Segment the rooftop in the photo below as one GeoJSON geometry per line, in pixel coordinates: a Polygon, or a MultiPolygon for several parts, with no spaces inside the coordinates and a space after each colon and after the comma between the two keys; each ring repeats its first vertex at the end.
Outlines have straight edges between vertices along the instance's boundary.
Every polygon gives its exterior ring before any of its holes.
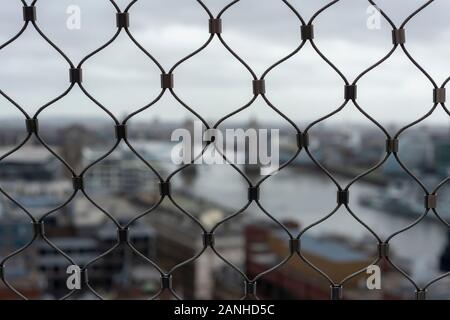
{"type": "MultiPolygon", "coordinates": [[[[317,238],[310,236],[306,235],[301,237],[301,247],[303,252],[307,252],[334,262],[341,263],[355,262],[368,260],[372,257],[370,255],[352,248],[346,244],[337,242],[334,240],[330,240],[322,238],[317,238]]],[[[284,239],[286,238],[286,234],[283,230],[278,230],[274,232],[274,233],[277,238],[284,239]]]]}
{"type": "MultiPolygon", "coordinates": [[[[48,150],[41,146],[25,146],[10,155],[2,161],[3,163],[7,162],[11,163],[12,162],[21,163],[28,164],[26,163],[47,162],[56,159],[48,150]]],[[[9,146],[7,147],[0,147],[0,154],[5,154],[10,151],[15,147],[13,146],[9,146]]],[[[56,148],[51,148],[54,150],[56,148]]]]}

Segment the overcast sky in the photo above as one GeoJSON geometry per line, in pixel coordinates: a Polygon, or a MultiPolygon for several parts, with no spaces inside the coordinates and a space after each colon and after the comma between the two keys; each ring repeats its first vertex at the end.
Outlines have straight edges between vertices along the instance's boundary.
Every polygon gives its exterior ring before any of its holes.
{"type": "MultiPolygon", "coordinates": [[[[223,15],[223,36],[227,43],[246,60],[258,76],[274,62],[290,53],[300,42],[298,19],[281,0],[242,0],[223,15]]],[[[120,117],[141,107],[155,98],[159,92],[159,70],[131,41],[123,32],[113,44],[87,61],[84,67],[84,84],[89,92],[120,117]]],[[[211,122],[243,105],[252,97],[251,76],[237,60],[229,54],[217,38],[202,52],[175,70],[175,91],[190,106],[211,122]]],[[[174,63],[203,44],[208,38],[208,16],[195,0],[139,0],[130,11],[130,29],[135,38],[169,70],[174,63]]],[[[267,75],[267,95],[276,106],[299,123],[311,121],[338,107],[343,100],[343,81],[307,44],[299,53],[267,75]]],[[[341,0],[315,20],[316,44],[343,72],[350,82],[363,70],[384,56],[391,48],[390,26],[382,18],[380,30],[370,30],[366,27],[368,0],[341,0]]],[[[19,40],[0,51],[0,88],[31,113],[68,88],[68,64],[30,27],[19,40]]],[[[365,76],[359,83],[359,102],[367,111],[384,124],[396,121],[409,122],[426,113],[432,105],[432,85],[398,48],[396,53],[380,67],[365,76]]],[[[107,41],[115,32],[115,10],[108,0],[37,0],[38,24],[48,37],[65,51],[76,65],[87,54],[107,41]],[[65,26],[69,16],[66,11],[69,5],[78,5],[81,10],[81,30],[70,30],[65,26]]],[[[440,85],[450,74],[450,22],[450,0],[437,0],[407,25],[407,48],[440,85]]],[[[68,96],[45,111],[41,117],[64,116],[107,116],[76,88],[68,96]]],[[[23,22],[20,0],[2,0],[0,11],[0,43],[4,43],[19,30],[23,22]]],[[[183,119],[189,114],[167,93],[161,101],[138,117],[142,120],[157,117],[165,119],[183,119]]],[[[398,26],[413,11],[426,0],[378,0],[379,6],[387,12],[398,26]]],[[[277,120],[281,119],[259,98],[254,105],[233,119],[237,120],[255,117],[264,120],[277,120]]],[[[317,9],[328,2],[323,0],[292,0],[291,3],[307,21],[317,9]]],[[[334,120],[366,121],[351,104],[334,120]]],[[[8,117],[18,113],[7,101],[0,97],[0,116],[8,117]]],[[[204,0],[215,15],[229,1],[221,0],[204,0]]],[[[444,113],[439,111],[429,121],[449,122],[444,113]]],[[[123,9],[128,1],[118,0],[123,9]]]]}

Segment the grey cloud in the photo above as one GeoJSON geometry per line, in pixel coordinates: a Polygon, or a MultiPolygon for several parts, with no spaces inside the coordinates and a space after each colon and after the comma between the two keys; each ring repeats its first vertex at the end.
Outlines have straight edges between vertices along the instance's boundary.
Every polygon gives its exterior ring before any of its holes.
{"type": "MultiPolygon", "coordinates": [[[[299,43],[298,20],[281,0],[243,0],[223,15],[224,39],[260,73],[275,61],[292,51],[299,43]]],[[[166,0],[140,1],[130,10],[132,34],[168,69],[179,59],[201,45],[208,38],[206,14],[196,1],[166,0]]],[[[86,83],[92,93],[119,115],[151,101],[158,91],[159,70],[122,34],[118,41],[86,63],[86,83]]],[[[368,0],[342,0],[316,20],[317,45],[351,80],[360,72],[383,56],[390,48],[390,26],[382,19],[382,29],[375,31],[366,29],[368,0]]],[[[251,94],[250,76],[240,64],[214,39],[211,47],[179,68],[176,79],[180,96],[208,118],[217,118],[221,110],[232,110],[241,106],[251,94]]],[[[34,110],[67,88],[67,66],[50,46],[44,43],[33,30],[28,30],[25,37],[0,52],[0,87],[34,110]]],[[[304,119],[305,109],[311,119],[335,107],[340,100],[342,83],[334,72],[315,54],[309,44],[301,52],[268,75],[269,92],[279,108],[295,119],[304,119]]],[[[75,64],[85,55],[107,41],[115,33],[114,9],[108,1],[76,0],[38,0],[38,22],[43,31],[66,52],[75,64]],[[78,4],[82,10],[82,30],[70,31],[65,26],[67,5],[78,4]]],[[[393,105],[405,105],[418,114],[429,106],[424,104],[430,97],[428,84],[418,70],[400,53],[395,65],[385,62],[388,67],[375,69],[361,83],[363,96],[379,118],[388,121],[403,121],[402,109],[393,110],[393,105]],[[392,83],[397,83],[401,90],[392,87],[392,83]]],[[[408,46],[413,55],[441,82],[449,75],[447,37],[450,30],[446,16],[450,10],[450,1],[436,1],[407,25],[408,46]]],[[[0,8],[0,29],[6,31],[0,35],[1,43],[21,28],[21,1],[6,1],[0,8]]],[[[389,14],[397,25],[416,8],[423,4],[424,0],[377,0],[378,5],[389,14]]],[[[329,2],[325,0],[298,0],[290,2],[306,20],[321,6],[329,2]]],[[[80,95],[75,94],[61,101],[52,112],[66,114],[76,103],[80,95]]],[[[214,15],[229,1],[222,0],[205,0],[214,15]]],[[[269,119],[274,115],[266,108],[260,108],[252,112],[261,119],[269,119]]],[[[166,99],[155,106],[155,114],[164,114],[166,99]]],[[[90,110],[96,110],[94,105],[82,112],[90,116],[90,110]]],[[[184,117],[183,113],[173,114],[173,118],[184,117]]],[[[127,1],[119,1],[123,9],[127,1]]],[[[1,116],[11,111],[2,111],[1,116]]]]}

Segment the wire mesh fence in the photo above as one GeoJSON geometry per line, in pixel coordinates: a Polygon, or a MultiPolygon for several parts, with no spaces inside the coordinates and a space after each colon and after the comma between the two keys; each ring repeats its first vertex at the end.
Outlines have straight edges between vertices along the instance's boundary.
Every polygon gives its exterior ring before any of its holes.
{"type": "MultiPolygon", "coordinates": [[[[76,262],[46,236],[46,219],[68,205],[80,193],[107,217],[117,227],[117,242],[113,247],[81,267],[83,287],[101,299],[104,299],[90,284],[88,275],[91,265],[120,247],[124,247],[138,255],[160,273],[160,291],[152,298],[157,299],[167,290],[177,299],[181,298],[173,288],[173,274],[182,267],[195,261],[209,248],[225,263],[236,271],[242,277],[244,298],[258,298],[258,281],[266,275],[280,268],[290,261],[300,259],[330,283],[330,299],[341,299],[347,283],[356,277],[366,272],[368,266],[337,282],[305,257],[301,246],[304,233],[329,219],[341,208],[345,208],[352,217],[372,235],[374,248],[377,248],[378,256],[372,264],[386,262],[414,286],[417,299],[427,299],[427,289],[450,274],[444,274],[421,286],[409,275],[391,260],[389,249],[391,243],[395,238],[423,221],[427,215],[435,215],[444,226],[450,227],[449,223],[440,216],[437,201],[440,191],[449,181],[450,177],[444,180],[433,189],[428,189],[403,161],[399,147],[399,141],[403,133],[427,118],[440,107],[450,116],[446,104],[446,86],[450,78],[440,85],[427,73],[426,67],[419,64],[408,49],[407,42],[408,26],[414,22],[414,17],[426,9],[434,0],[428,1],[408,16],[398,27],[383,10],[378,10],[392,28],[392,43],[392,47],[384,57],[362,72],[353,80],[347,78],[320,49],[315,41],[314,29],[317,18],[341,0],[331,1],[307,19],[287,0],[280,1],[280,6],[286,6],[298,21],[298,35],[299,43],[295,50],[269,67],[260,75],[256,74],[245,60],[239,56],[227,42],[221,25],[226,24],[227,11],[241,0],[229,2],[217,15],[213,14],[204,1],[194,1],[205,14],[205,36],[209,35],[204,44],[169,68],[165,67],[134,38],[130,22],[133,18],[133,6],[138,0],[131,1],[123,11],[113,0],[108,0],[117,12],[115,16],[117,31],[108,41],[75,64],[39,27],[40,0],[35,0],[30,3],[23,0],[17,2],[23,6],[23,26],[15,36],[0,46],[1,50],[18,40],[27,29],[34,29],[38,36],[45,40],[66,62],[68,87],[65,91],[45,104],[33,114],[26,113],[25,109],[0,89],[0,94],[10,102],[24,118],[24,129],[28,134],[19,145],[0,157],[0,162],[19,150],[34,136],[72,175],[73,191],[70,197],[61,205],[37,218],[24,206],[0,186],[0,192],[16,206],[31,220],[34,234],[30,242],[23,247],[5,257],[0,263],[0,278],[6,286],[21,298],[28,299],[8,281],[5,272],[11,259],[21,254],[37,240],[43,240],[74,266],[76,262]],[[150,108],[158,108],[158,103],[164,95],[172,95],[178,103],[204,124],[204,130],[215,130],[226,120],[248,108],[260,97],[271,109],[283,118],[296,132],[297,149],[294,155],[276,170],[282,170],[287,167],[301,154],[305,153],[335,186],[337,203],[334,209],[321,219],[303,229],[299,234],[295,234],[265,208],[260,201],[260,188],[263,183],[270,183],[270,175],[264,176],[256,183],[252,182],[242,170],[222,155],[227,162],[248,183],[248,201],[243,207],[209,229],[175,200],[172,194],[171,183],[175,175],[193,165],[196,159],[202,156],[207,149],[216,145],[213,135],[205,144],[201,153],[196,155],[191,161],[164,178],[150,161],[146,160],[133,146],[128,139],[127,124],[133,117],[150,108]],[[120,122],[107,106],[98,101],[83,85],[83,71],[86,62],[114,42],[121,33],[125,33],[133,44],[140,50],[159,68],[161,75],[161,90],[154,100],[129,115],[120,122]],[[211,125],[177,94],[177,70],[181,65],[201,52],[216,38],[252,78],[247,87],[254,93],[250,101],[211,125]],[[116,142],[113,147],[81,171],[77,171],[42,139],[39,124],[39,115],[69,94],[76,85],[99,108],[105,112],[115,123],[116,142]],[[330,113],[310,123],[302,130],[270,100],[270,88],[266,88],[265,80],[269,73],[294,56],[301,55],[304,46],[311,46],[316,53],[341,79],[343,96],[341,105],[330,113]],[[358,103],[359,82],[365,76],[389,59],[394,52],[401,50],[407,58],[430,82],[430,109],[426,114],[402,128],[392,135],[358,103]],[[381,161],[344,185],[317,159],[309,149],[309,133],[312,128],[337,114],[351,104],[383,133],[386,139],[385,155],[381,161]],[[353,185],[379,168],[392,156],[423,191],[424,202],[423,214],[408,226],[383,239],[353,211],[349,201],[353,185]],[[86,172],[113,153],[122,141],[159,180],[160,197],[154,206],[124,224],[120,222],[91,197],[85,187],[86,172]],[[230,223],[254,202],[266,216],[284,230],[290,253],[277,265],[251,278],[216,250],[215,231],[225,223],[230,223]],[[177,209],[199,227],[204,232],[198,236],[202,239],[203,249],[193,257],[167,270],[138,250],[130,240],[134,224],[157,209],[164,199],[169,199],[177,209]]],[[[77,290],[73,290],[61,299],[70,298],[77,290]]],[[[368,5],[378,6],[373,0],[367,0],[368,5]]]]}

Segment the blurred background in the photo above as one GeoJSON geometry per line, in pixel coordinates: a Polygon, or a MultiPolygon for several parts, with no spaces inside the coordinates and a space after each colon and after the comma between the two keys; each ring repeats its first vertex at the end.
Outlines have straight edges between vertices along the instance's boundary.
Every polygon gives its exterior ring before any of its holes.
{"type": "MultiPolygon", "coordinates": [[[[100,209],[79,192],[69,204],[45,218],[47,237],[82,266],[113,246],[117,240],[116,227],[102,209],[124,224],[150,208],[159,200],[158,179],[123,141],[113,153],[86,172],[85,191],[100,209]]],[[[160,92],[160,69],[122,32],[113,43],[83,64],[83,86],[120,120],[151,102],[160,92]]],[[[176,94],[211,125],[252,99],[251,74],[214,38],[204,51],[181,64],[174,72],[176,94]]],[[[301,44],[298,17],[280,0],[242,0],[223,14],[223,39],[245,60],[258,76],[301,44]]],[[[315,44],[343,73],[350,82],[392,49],[391,26],[381,17],[379,28],[369,28],[367,22],[374,17],[367,0],[341,0],[315,19],[315,44]]],[[[343,81],[307,43],[300,52],[274,69],[266,77],[267,98],[303,131],[309,124],[339,107],[343,101],[343,81]]],[[[41,138],[78,173],[107,152],[115,144],[114,121],[75,85],[68,95],[38,114],[41,138]]],[[[358,104],[393,135],[406,125],[426,114],[432,107],[432,84],[398,48],[389,59],[358,81],[358,104]]],[[[31,115],[68,88],[68,64],[30,25],[21,37],[0,51],[0,89],[31,115]]],[[[208,40],[208,15],[196,1],[162,0],[138,1],[130,10],[130,32],[167,70],[208,40]]],[[[342,111],[310,129],[311,155],[334,175],[342,187],[384,158],[386,135],[350,103],[342,111]]],[[[336,208],[336,186],[302,151],[292,164],[261,184],[261,203],[265,210],[285,225],[294,236],[336,208]]],[[[350,207],[355,214],[383,239],[409,225],[423,214],[423,190],[391,156],[380,168],[351,185],[350,207]]],[[[21,148],[0,162],[0,188],[37,218],[66,202],[73,192],[70,172],[34,137],[21,148]]],[[[37,22],[42,31],[63,50],[75,65],[91,52],[109,40],[116,33],[115,10],[109,1],[68,0],[37,0],[37,22]],[[68,28],[67,23],[73,16],[73,8],[79,9],[80,28],[68,28]]],[[[218,227],[216,234],[216,250],[251,278],[283,261],[289,254],[288,234],[253,202],[244,212],[218,227]]],[[[331,218],[305,232],[301,245],[304,255],[336,282],[372,263],[377,256],[377,239],[342,207],[331,218]]],[[[229,165],[193,165],[173,177],[174,200],[209,229],[245,206],[247,199],[247,182],[229,165]]],[[[156,210],[136,221],[130,229],[131,242],[139,251],[167,271],[203,250],[202,229],[166,198],[156,210]]],[[[192,131],[196,117],[167,92],[160,101],[128,121],[129,143],[165,178],[177,168],[170,158],[175,143],[170,136],[179,127],[192,131]]],[[[450,270],[449,228],[430,213],[421,223],[390,240],[392,261],[421,285],[450,270]]],[[[400,136],[399,159],[431,190],[450,174],[450,118],[439,106],[432,115],[400,136]]],[[[150,264],[127,248],[119,248],[89,267],[89,279],[93,288],[107,298],[146,299],[159,291],[160,275],[150,264]]],[[[67,260],[44,242],[38,241],[6,264],[5,278],[28,298],[57,299],[67,294],[67,260]]],[[[407,24],[407,49],[440,86],[449,77],[448,16],[450,2],[435,1],[407,24]]],[[[208,248],[197,260],[173,272],[173,287],[185,299],[238,299],[244,294],[242,277],[208,248]]],[[[268,299],[328,299],[330,285],[323,277],[295,256],[289,263],[258,280],[258,297],[268,299]]],[[[251,106],[224,121],[219,128],[280,129],[280,163],[288,161],[297,150],[295,129],[259,97],[251,106]]],[[[412,299],[415,288],[401,273],[382,262],[382,290],[368,290],[365,273],[344,285],[344,299],[412,299]]],[[[0,193],[0,259],[27,243],[34,234],[27,214],[0,193]]],[[[4,155],[26,138],[23,116],[12,103],[0,96],[0,155],[4,155]]],[[[23,27],[21,1],[3,1],[0,8],[0,43],[6,42],[23,27]]],[[[377,1],[397,26],[425,1],[413,0],[377,1]]],[[[327,0],[291,0],[292,5],[307,21],[327,0]]],[[[438,207],[442,219],[450,223],[450,190],[445,184],[439,192],[438,207]]],[[[449,299],[450,279],[445,278],[428,289],[429,299],[449,299]]],[[[214,16],[229,2],[224,0],[204,0],[214,16]]],[[[239,165],[254,183],[263,177],[254,166],[239,165]]],[[[0,299],[18,298],[0,282],[0,299]]],[[[90,299],[96,297],[83,290],[73,298],[90,299]]],[[[123,10],[128,1],[116,1],[123,10]]]]}

